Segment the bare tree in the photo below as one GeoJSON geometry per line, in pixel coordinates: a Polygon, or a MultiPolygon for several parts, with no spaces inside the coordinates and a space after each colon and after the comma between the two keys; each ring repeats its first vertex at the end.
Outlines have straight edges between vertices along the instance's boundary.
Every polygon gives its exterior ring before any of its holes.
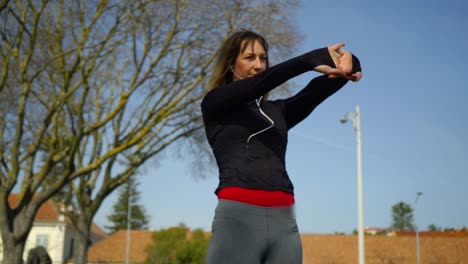
{"type": "Polygon", "coordinates": [[[241,0],[156,0],[152,1],[140,0],[127,1],[97,0],[82,1],[62,0],[54,1],[24,0],[20,1],[1,1],[0,6],[0,71],[0,110],[3,117],[0,121],[0,227],[4,250],[3,263],[19,264],[36,212],[41,205],[52,197],[75,208],[67,213],[78,231],[78,237],[75,263],[86,263],[89,233],[92,220],[104,199],[146,163],[154,161],[163,150],[181,139],[190,137],[202,127],[198,105],[205,91],[205,82],[220,44],[230,32],[243,28],[253,29],[263,34],[274,43],[271,54],[280,59],[289,54],[299,38],[287,16],[297,2],[292,0],[281,3],[270,0],[247,1],[241,0]],[[19,202],[13,208],[7,200],[13,190],[19,190],[19,202]]]}

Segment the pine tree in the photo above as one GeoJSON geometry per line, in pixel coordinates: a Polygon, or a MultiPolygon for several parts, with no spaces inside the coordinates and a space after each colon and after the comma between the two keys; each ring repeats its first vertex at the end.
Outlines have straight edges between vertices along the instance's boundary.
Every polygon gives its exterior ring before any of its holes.
{"type": "Polygon", "coordinates": [[[409,230],[414,231],[415,227],[413,223],[414,219],[413,218],[413,213],[414,209],[409,205],[403,202],[399,202],[392,207],[392,215],[393,221],[392,228],[399,231],[407,231],[409,230]]]}
{"type": "Polygon", "coordinates": [[[130,198],[131,217],[130,226],[132,230],[148,229],[149,217],[146,212],[142,205],[138,204],[140,197],[140,192],[136,189],[139,184],[135,177],[131,177],[126,184],[120,187],[118,201],[114,204],[113,209],[113,213],[106,218],[112,223],[110,226],[106,226],[110,233],[114,233],[119,230],[127,229],[128,217],[129,200],[130,198]]]}

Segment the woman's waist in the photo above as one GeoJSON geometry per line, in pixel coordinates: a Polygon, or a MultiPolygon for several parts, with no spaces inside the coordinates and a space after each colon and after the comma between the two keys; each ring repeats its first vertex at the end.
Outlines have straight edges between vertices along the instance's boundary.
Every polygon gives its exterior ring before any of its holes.
{"type": "Polygon", "coordinates": [[[236,186],[231,186],[223,188],[217,192],[218,198],[228,200],[235,201],[252,205],[267,207],[289,207],[294,205],[295,200],[293,194],[285,191],[279,190],[267,190],[259,189],[247,188],[236,186]]]}

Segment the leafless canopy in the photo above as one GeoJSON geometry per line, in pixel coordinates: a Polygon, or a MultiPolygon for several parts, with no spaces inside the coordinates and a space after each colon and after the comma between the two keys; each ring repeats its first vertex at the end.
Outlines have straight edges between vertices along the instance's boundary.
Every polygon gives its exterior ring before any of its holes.
{"type": "MultiPolygon", "coordinates": [[[[205,83],[220,43],[230,32],[243,28],[253,29],[265,35],[273,48],[270,57],[280,59],[289,54],[299,38],[289,19],[290,12],[296,4],[295,0],[285,1],[259,0],[255,1],[235,0],[86,0],[26,0],[10,1],[2,0],[0,4],[0,120],[0,195],[4,202],[13,189],[19,190],[20,203],[16,208],[1,207],[0,219],[11,228],[19,216],[31,216],[42,203],[75,179],[86,183],[87,188],[79,191],[97,192],[96,197],[105,197],[137,170],[139,166],[179,139],[190,135],[201,127],[198,104],[205,91],[205,83]],[[95,186],[107,186],[98,191],[95,186]]],[[[16,228],[16,239],[23,237],[29,229],[16,228]]],[[[2,228],[2,237],[12,229],[2,228]]]]}

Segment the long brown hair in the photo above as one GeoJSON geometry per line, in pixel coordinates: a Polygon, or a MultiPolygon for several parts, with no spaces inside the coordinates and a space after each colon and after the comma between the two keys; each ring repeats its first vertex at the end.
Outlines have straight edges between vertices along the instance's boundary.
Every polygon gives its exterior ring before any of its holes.
{"type": "MultiPolygon", "coordinates": [[[[232,69],[234,66],[237,58],[240,53],[243,53],[248,46],[256,41],[258,41],[262,45],[267,55],[268,53],[268,44],[264,37],[259,34],[252,31],[246,30],[242,30],[232,34],[225,40],[220,49],[220,52],[215,63],[214,72],[213,76],[210,81],[209,86],[209,90],[213,89],[221,85],[229,83],[233,81],[233,74],[232,69]]],[[[266,62],[267,69],[269,66],[268,55],[267,57],[266,62]]]]}

